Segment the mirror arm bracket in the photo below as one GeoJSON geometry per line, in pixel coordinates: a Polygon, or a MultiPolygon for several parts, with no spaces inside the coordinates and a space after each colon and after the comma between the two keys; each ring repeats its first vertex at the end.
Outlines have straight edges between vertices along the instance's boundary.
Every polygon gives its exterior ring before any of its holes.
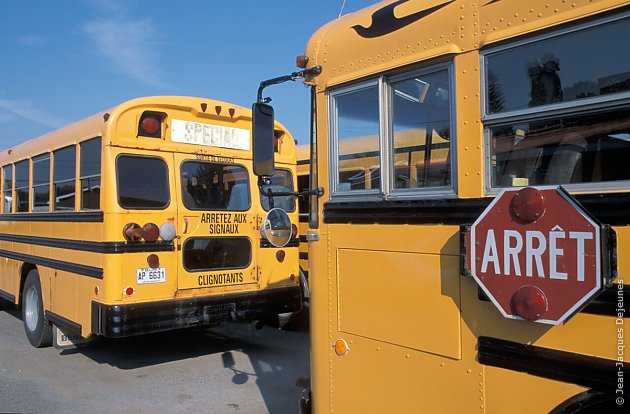
{"type": "Polygon", "coordinates": [[[321,66],[317,66],[297,72],[294,72],[289,75],[282,76],[266,80],[260,82],[257,95],[257,103],[269,103],[272,99],[269,97],[264,97],[264,99],[262,95],[264,89],[269,86],[282,83],[289,81],[294,81],[297,79],[304,78],[310,75],[319,75],[322,70],[321,66]]]}

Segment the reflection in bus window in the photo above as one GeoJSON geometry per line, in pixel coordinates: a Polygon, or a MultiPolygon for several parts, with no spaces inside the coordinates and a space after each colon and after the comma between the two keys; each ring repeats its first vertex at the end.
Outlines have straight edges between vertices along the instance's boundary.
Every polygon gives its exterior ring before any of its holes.
{"type": "Polygon", "coordinates": [[[33,201],[32,212],[48,212],[50,203],[49,201],[50,197],[50,156],[49,153],[33,158],[33,201]]]}
{"type": "Polygon", "coordinates": [[[16,211],[19,212],[29,212],[29,160],[24,160],[15,164],[16,173],[15,175],[15,179],[16,211]]]}
{"type": "Polygon", "coordinates": [[[81,194],[81,210],[96,210],[100,209],[101,168],[101,138],[94,138],[80,144],[80,172],[81,194]]]}
{"type": "MultiPolygon", "coordinates": [[[[274,176],[271,177],[271,183],[262,186],[264,192],[270,190],[273,192],[293,192],[293,178],[291,172],[287,170],[277,169],[276,168],[274,176]]],[[[290,212],[295,210],[295,196],[279,196],[274,198],[274,207],[283,209],[284,210],[290,212]]],[[[261,203],[265,211],[269,211],[269,197],[261,195],[261,203]]]]}
{"type": "Polygon", "coordinates": [[[450,163],[449,156],[450,124],[448,71],[444,70],[437,72],[413,77],[391,83],[393,94],[392,103],[394,158],[395,171],[394,188],[399,189],[445,186],[450,185],[450,163]]]}
{"type": "Polygon", "coordinates": [[[246,169],[242,166],[195,161],[189,161],[182,164],[181,169],[182,200],[185,207],[190,210],[228,210],[243,211],[248,209],[250,205],[249,177],[246,169]]]}
{"type": "Polygon", "coordinates": [[[516,185],[550,185],[576,183],[588,183],[630,180],[630,170],[625,167],[630,156],[630,109],[615,111],[609,111],[586,115],[568,116],[529,122],[491,127],[492,146],[494,150],[493,185],[502,187],[516,185]]]}
{"type": "Polygon", "coordinates": [[[76,165],[76,150],[75,146],[71,146],[55,151],[54,150],[53,171],[54,211],[67,211],[74,210],[75,204],[75,187],[76,165]]]}
{"type": "Polygon", "coordinates": [[[218,237],[213,238],[189,238],[184,245],[184,267],[189,271],[198,271],[227,269],[246,268],[251,263],[251,243],[249,239],[244,237],[218,237]]]}
{"type": "Polygon", "coordinates": [[[154,157],[132,156],[123,155],[118,157],[116,164],[117,173],[118,195],[121,207],[129,209],[161,209],[167,207],[170,201],[168,177],[168,168],[163,159],[154,157]]]}
{"type": "Polygon", "coordinates": [[[4,190],[4,208],[3,213],[12,213],[13,174],[13,165],[8,165],[3,168],[4,176],[4,182],[3,186],[4,190]]]}
{"type": "Polygon", "coordinates": [[[380,175],[371,176],[370,180],[362,180],[350,176],[343,172],[358,166],[369,169],[375,169],[379,167],[379,93],[377,84],[373,84],[364,88],[342,93],[335,97],[335,102],[337,110],[338,167],[338,187],[340,191],[380,189],[380,175]]]}
{"type": "Polygon", "coordinates": [[[525,109],[553,103],[566,102],[630,91],[630,55],[618,52],[626,49],[626,39],[630,38],[630,19],[626,18],[586,29],[558,35],[558,36],[493,53],[486,61],[486,79],[488,91],[486,102],[486,113],[493,114],[525,109]]]}

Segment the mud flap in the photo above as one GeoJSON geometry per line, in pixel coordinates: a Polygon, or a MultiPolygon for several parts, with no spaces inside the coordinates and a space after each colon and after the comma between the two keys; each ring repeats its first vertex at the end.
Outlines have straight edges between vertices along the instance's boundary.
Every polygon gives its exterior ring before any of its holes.
{"type": "Polygon", "coordinates": [[[63,329],[54,324],[52,326],[53,341],[53,345],[56,349],[63,350],[70,349],[74,349],[86,346],[89,343],[93,341],[94,336],[87,339],[82,337],[78,332],[67,330],[69,329],[63,329]]]}

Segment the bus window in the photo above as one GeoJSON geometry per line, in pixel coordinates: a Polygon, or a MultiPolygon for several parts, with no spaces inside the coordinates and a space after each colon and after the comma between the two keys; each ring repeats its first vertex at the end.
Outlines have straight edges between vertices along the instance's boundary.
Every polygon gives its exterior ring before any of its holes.
{"type": "Polygon", "coordinates": [[[190,210],[227,210],[244,211],[250,208],[249,181],[247,170],[243,166],[196,161],[187,161],[181,165],[182,200],[185,207],[190,210]]]}
{"type": "Polygon", "coordinates": [[[189,271],[202,271],[247,268],[251,262],[251,243],[249,239],[244,237],[216,237],[214,238],[189,238],[185,243],[183,248],[184,254],[184,267],[189,271]]]}
{"type": "Polygon", "coordinates": [[[630,109],[610,110],[605,104],[619,98],[617,94],[630,91],[630,58],[618,50],[623,44],[624,33],[630,36],[630,19],[626,18],[533,41],[524,45],[500,48],[485,55],[486,75],[486,126],[491,152],[491,187],[501,187],[535,185],[578,185],[591,188],[596,183],[606,183],[610,186],[619,186],[621,181],[630,180],[630,172],[624,165],[630,154],[630,109]],[[586,60],[603,64],[586,66],[581,63],[586,60]]]}
{"type": "Polygon", "coordinates": [[[33,199],[32,212],[48,212],[50,204],[50,154],[45,154],[33,158],[33,199]]]}
{"type": "Polygon", "coordinates": [[[164,160],[160,158],[140,156],[122,155],[117,158],[116,165],[119,203],[123,208],[130,209],[162,209],[168,206],[170,200],[168,176],[168,168],[164,160]]]}
{"type": "Polygon", "coordinates": [[[338,192],[376,190],[380,189],[380,175],[375,175],[369,180],[358,179],[345,173],[348,169],[352,169],[358,165],[366,169],[379,168],[379,93],[378,84],[373,82],[367,85],[353,88],[334,95],[333,100],[336,110],[336,118],[337,164],[336,187],[338,192]]]}
{"type": "Polygon", "coordinates": [[[75,146],[70,146],[53,152],[53,179],[54,203],[53,207],[55,211],[70,211],[75,209],[75,188],[76,166],[76,150],[75,146]]]}
{"type": "Polygon", "coordinates": [[[486,111],[488,115],[528,109],[561,102],[572,102],[589,98],[630,91],[630,56],[618,52],[626,47],[626,40],[630,35],[630,20],[628,18],[580,30],[573,31],[508,49],[501,49],[486,56],[486,111]],[[587,61],[595,64],[584,65],[587,61]]]}
{"type": "Polygon", "coordinates": [[[433,69],[411,72],[390,77],[381,77],[378,85],[374,82],[350,86],[331,92],[332,124],[331,135],[336,173],[333,177],[333,196],[360,195],[370,195],[388,198],[442,194],[453,196],[454,188],[452,180],[451,149],[454,144],[451,139],[452,109],[451,70],[450,65],[442,65],[433,69]]]}
{"type": "Polygon", "coordinates": [[[13,165],[8,165],[3,168],[3,176],[4,182],[3,186],[4,190],[4,208],[3,213],[7,214],[8,213],[12,213],[12,201],[13,195],[12,197],[13,189],[13,165]]]}
{"type": "MultiPolygon", "coordinates": [[[[271,183],[268,185],[263,185],[263,191],[270,190],[274,192],[293,192],[293,177],[290,171],[281,169],[276,169],[274,174],[271,178],[271,183]]],[[[295,210],[295,196],[280,196],[278,197],[274,197],[274,206],[290,212],[295,210]]],[[[261,194],[261,203],[266,212],[269,210],[269,198],[261,194]]]]}
{"type": "Polygon", "coordinates": [[[101,168],[101,138],[94,138],[80,144],[80,171],[81,193],[81,210],[96,210],[100,209],[101,168]]]}
{"type": "Polygon", "coordinates": [[[29,212],[29,160],[24,160],[15,164],[16,173],[15,178],[16,211],[19,212],[29,212]]]}
{"type": "Polygon", "coordinates": [[[392,92],[392,112],[394,157],[395,173],[394,186],[395,190],[445,186],[450,186],[450,167],[449,156],[450,124],[448,71],[443,70],[433,73],[408,77],[391,83],[392,92]]]}

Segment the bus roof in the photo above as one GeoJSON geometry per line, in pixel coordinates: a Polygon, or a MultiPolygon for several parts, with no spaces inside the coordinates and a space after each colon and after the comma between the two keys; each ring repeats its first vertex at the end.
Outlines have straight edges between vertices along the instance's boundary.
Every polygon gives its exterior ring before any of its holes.
{"type": "MultiPolygon", "coordinates": [[[[230,124],[241,123],[240,127],[251,130],[251,110],[240,106],[225,102],[206,98],[177,96],[149,96],[130,100],[81,120],[27,141],[12,148],[0,152],[0,164],[4,164],[10,160],[17,161],[41,153],[53,150],[77,143],[83,140],[99,136],[105,136],[104,144],[110,143],[111,138],[105,133],[112,128],[121,129],[126,114],[133,114],[133,125],[124,125],[128,129],[137,127],[137,113],[146,110],[161,111],[176,110],[182,113],[189,113],[192,118],[202,123],[206,118],[208,123],[212,121],[230,124]]],[[[276,129],[285,133],[294,148],[293,139],[287,129],[280,123],[276,121],[276,129]]],[[[171,150],[178,150],[177,145],[171,145],[171,150]]],[[[132,133],[134,140],[137,133],[132,133]]],[[[155,146],[159,146],[157,140],[155,146]]]]}
{"type": "MultiPolygon", "coordinates": [[[[329,23],[318,30],[309,41],[306,52],[309,59],[309,66],[323,65],[323,73],[312,80],[320,90],[343,83],[426,60],[454,54],[464,53],[481,48],[489,44],[549,27],[581,17],[590,15],[601,9],[601,5],[596,8],[592,5],[576,5],[568,2],[549,7],[548,2],[540,0],[523,1],[471,0],[386,0],[342,17],[329,23]]],[[[618,0],[604,0],[612,8],[625,2],[618,0]]]]}

